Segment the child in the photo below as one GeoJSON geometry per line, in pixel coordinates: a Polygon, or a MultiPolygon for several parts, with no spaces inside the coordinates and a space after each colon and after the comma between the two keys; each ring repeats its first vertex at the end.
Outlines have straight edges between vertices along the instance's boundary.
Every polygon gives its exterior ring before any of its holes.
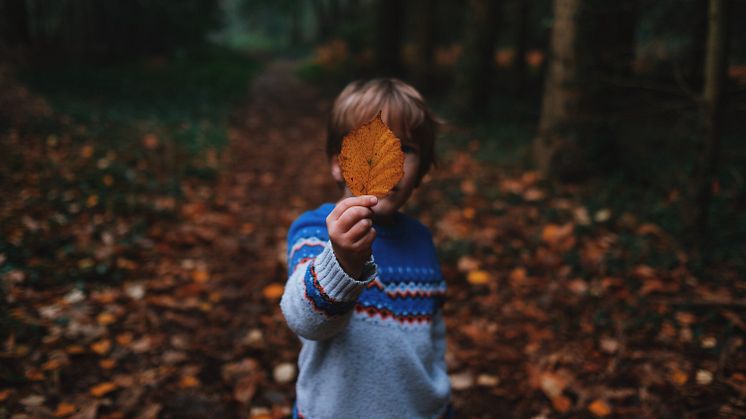
{"type": "Polygon", "coordinates": [[[395,79],[375,79],[367,82],[353,82],[342,91],[335,101],[329,122],[327,153],[330,158],[332,175],[340,185],[344,185],[338,158],[344,135],[382,112],[382,118],[400,140],[405,157],[403,177],[386,197],[360,196],[354,198],[346,187],[343,198],[335,204],[328,203],[301,215],[291,226],[288,235],[289,277],[280,304],[288,325],[302,340],[293,418],[437,418],[450,416],[450,385],[445,363],[445,326],[441,310],[446,288],[429,230],[413,218],[398,212],[434,162],[435,129],[438,122],[428,109],[421,95],[411,86],[395,79]]]}

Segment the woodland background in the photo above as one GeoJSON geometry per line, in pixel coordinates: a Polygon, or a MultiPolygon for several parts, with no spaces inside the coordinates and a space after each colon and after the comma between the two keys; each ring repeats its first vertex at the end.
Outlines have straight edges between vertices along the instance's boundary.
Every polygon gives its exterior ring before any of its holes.
{"type": "Polygon", "coordinates": [[[333,98],[346,83],[359,77],[397,76],[417,86],[446,123],[438,140],[439,163],[406,208],[432,229],[447,280],[448,365],[459,417],[746,417],[746,214],[746,125],[746,0],[534,0],[423,0],[185,1],[0,0],[0,365],[0,418],[54,417],[113,418],[287,417],[293,402],[298,341],[286,326],[277,303],[286,278],[285,239],[288,225],[302,212],[339,197],[323,153],[326,116],[333,98]]]}

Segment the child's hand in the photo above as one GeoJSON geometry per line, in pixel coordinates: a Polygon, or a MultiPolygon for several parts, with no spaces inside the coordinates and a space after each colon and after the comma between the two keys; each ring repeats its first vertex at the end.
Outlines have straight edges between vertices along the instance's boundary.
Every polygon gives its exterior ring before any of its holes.
{"type": "Polygon", "coordinates": [[[372,226],[373,211],[369,208],[377,204],[377,197],[367,195],[365,196],[352,197],[341,200],[327,217],[326,222],[332,247],[338,261],[345,272],[353,278],[358,279],[362,273],[365,262],[369,260],[372,250],[372,244],[376,233],[372,226]]]}

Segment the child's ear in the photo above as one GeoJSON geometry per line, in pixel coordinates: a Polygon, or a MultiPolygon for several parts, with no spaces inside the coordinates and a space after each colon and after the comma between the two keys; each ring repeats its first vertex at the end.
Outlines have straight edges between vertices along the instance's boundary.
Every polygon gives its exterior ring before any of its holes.
{"type": "Polygon", "coordinates": [[[344,180],[341,172],[341,168],[339,164],[338,155],[339,154],[336,154],[332,156],[330,164],[331,164],[331,173],[336,182],[339,183],[344,182],[344,180]]]}

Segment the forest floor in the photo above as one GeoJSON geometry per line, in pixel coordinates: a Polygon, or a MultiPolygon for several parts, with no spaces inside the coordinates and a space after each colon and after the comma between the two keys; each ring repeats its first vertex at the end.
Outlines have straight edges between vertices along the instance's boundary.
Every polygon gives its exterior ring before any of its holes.
{"type": "MultiPolygon", "coordinates": [[[[2,250],[0,264],[6,301],[0,347],[0,417],[150,418],[287,417],[292,406],[299,342],[286,325],[278,304],[286,276],[285,241],[288,226],[301,212],[337,198],[338,191],[329,174],[324,151],[324,130],[330,99],[295,77],[296,63],[275,60],[255,79],[243,106],[232,114],[227,147],[200,155],[200,163],[215,169],[217,176],[187,176],[180,180],[178,199],[141,186],[178,163],[169,141],[155,132],[130,145],[143,153],[134,158],[131,149],[113,150],[87,139],[84,130],[59,115],[66,132],[38,138],[30,130],[10,130],[1,140],[13,162],[2,174],[2,250]],[[80,281],[47,281],[28,272],[80,273],[80,281]],[[86,271],[120,274],[112,281],[85,280],[86,271]],[[92,192],[80,192],[80,175],[98,181],[92,192]],[[126,187],[125,199],[106,190],[126,187]]],[[[449,289],[445,309],[448,331],[447,359],[458,417],[734,417],[746,414],[746,282],[742,274],[722,266],[712,273],[720,280],[699,279],[688,267],[689,256],[678,241],[659,226],[611,208],[588,208],[583,201],[588,192],[579,186],[556,187],[532,172],[509,172],[476,160],[481,141],[476,137],[467,147],[446,150],[438,168],[426,180],[406,208],[432,229],[449,289]]],[[[54,114],[44,101],[17,87],[4,103],[23,102],[30,112],[54,114]]]]}

